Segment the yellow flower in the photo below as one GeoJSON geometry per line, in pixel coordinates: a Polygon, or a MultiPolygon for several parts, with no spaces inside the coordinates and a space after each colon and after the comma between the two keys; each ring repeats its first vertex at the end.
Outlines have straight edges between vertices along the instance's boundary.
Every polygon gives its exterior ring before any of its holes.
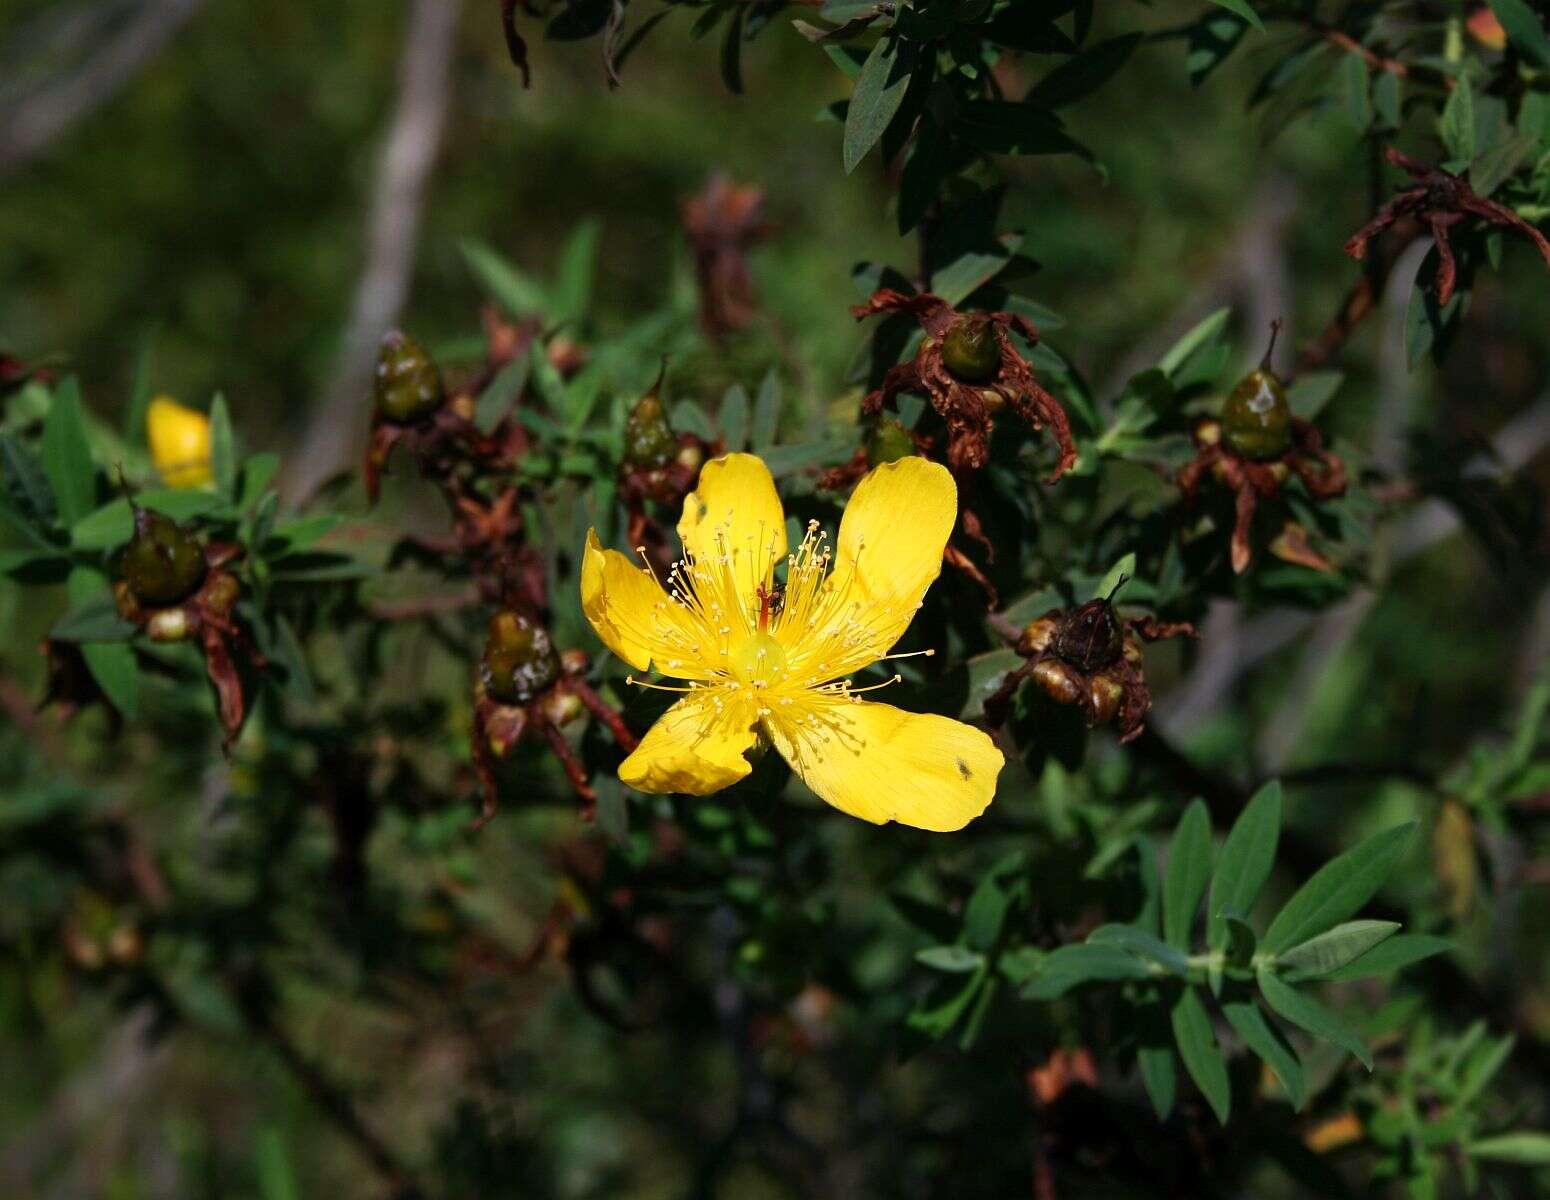
{"type": "Polygon", "coordinates": [[[153,461],[167,486],[176,489],[202,488],[212,480],[210,422],[204,414],[176,403],[170,397],[160,396],[152,400],[147,413],[147,437],[153,461]]]}
{"type": "Polygon", "coordinates": [[[752,454],[731,454],[707,463],[677,525],[685,552],[664,583],[588,533],[581,578],[583,610],[606,646],[631,665],[683,680],[683,697],[666,711],[620,768],[620,779],[642,792],[704,795],[725,788],[751,772],[749,754],[761,741],[774,746],[818,796],[846,813],[879,824],[892,820],[929,830],[957,830],[979,815],[992,800],[1003,757],[984,732],[954,720],[860,700],[847,676],[890,655],[938,574],[957,510],[956,486],[946,468],[912,456],[879,467],[862,480],[847,507],[832,551],[815,521],[789,556],[784,513],[767,466],[752,454]],[[785,558],[784,591],[776,587],[775,566],[785,558]]]}

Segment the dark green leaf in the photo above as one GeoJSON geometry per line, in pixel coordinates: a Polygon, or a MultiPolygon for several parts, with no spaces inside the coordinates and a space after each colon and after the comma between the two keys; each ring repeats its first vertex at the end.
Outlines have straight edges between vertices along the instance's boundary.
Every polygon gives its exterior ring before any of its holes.
{"type": "Polygon", "coordinates": [[[1151,998],[1137,1005],[1136,1013],[1138,1039],[1137,1062],[1145,1088],[1160,1121],[1166,1120],[1171,1113],[1176,1098],[1177,1072],[1168,1019],[1163,1009],[1160,993],[1154,993],[1151,998]]]}
{"type": "Polygon", "coordinates": [[[133,637],[137,628],[119,616],[111,597],[103,591],[69,611],[49,630],[49,637],[62,641],[81,642],[123,642],[133,637]]]}
{"type": "Polygon", "coordinates": [[[1207,942],[1212,950],[1223,950],[1227,941],[1226,913],[1248,916],[1273,867],[1281,823],[1282,798],[1280,782],[1272,781],[1258,790],[1238,817],[1224,842],[1211,879],[1207,919],[1207,942]]]}
{"type": "Polygon", "coordinates": [[[1347,921],[1277,955],[1277,966],[1290,977],[1298,979],[1314,979],[1324,977],[1357,959],[1396,932],[1400,927],[1398,922],[1371,920],[1347,921]]]}
{"type": "Polygon", "coordinates": [[[1375,835],[1328,863],[1313,875],[1291,898],[1276,916],[1261,942],[1265,951],[1274,954],[1301,943],[1354,915],[1378,890],[1409,845],[1415,833],[1416,823],[1411,822],[1375,835]]]}
{"type": "Polygon", "coordinates": [[[1181,950],[1164,942],[1142,929],[1122,924],[1108,924],[1095,929],[1088,937],[1087,944],[1117,946],[1161,968],[1170,974],[1182,976],[1188,969],[1188,956],[1181,950]]]}
{"type": "Polygon", "coordinates": [[[1452,90],[1438,120],[1438,133],[1452,161],[1456,164],[1467,164],[1475,157],[1477,147],[1474,108],[1471,88],[1466,78],[1459,78],[1459,85],[1452,90]]]}
{"type": "Polygon", "coordinates": [[[1356,54],[1347,54],[1342,58],[1340,70],[1341,93],[1345,115],[1352,128],[1359,133],[1365,133],[1373,122],[1373,108],[1370,92],[1370,71],[1364,59],[1356,54]]]}
{"type": "Polygon", "coordinates": [[[1119,947],[1082,944],[1063,946],[1047,955],[1038,974],[1020,990],[1025,999],[1044,1000],[1057,998],[1074,987],[1093,982],[1113,982],[1151,978],[1151,971],[1146,963],[1119,947]]]}
{"type": "Polygon", "coordinates": [[[481,432],[488,434],[493,431],[510,412],[527,383],[532,356],[530,351],[520,355],[504,366],[479,396],[475,402],[474,422],[481,432]]]}
{"type": "Polygon", "coordinates": [[[1073,54],[1077,47],[1037,4],[1011,4],[983,29],[984,37],[998,45],[1028,53],[1073,54]]]}
{"type": "Polygon", "coordinates": [[[543,289],[522,274],[504,258],[484,243],[471,239],[465,239],[459,243],[459,247],[473,274],[489,295],[513,317],[545,310],[546,304],[543,289]]]}
{"type": "Polygon", "coordinates": [[[1055,68],[1037,83],[1024,98],[1026,102],[1039,108],[1056,109],[1081,99],[1096,91],[1120,69],[1143,39],[1140,33],[1131,33],[1099,43],[1055,68]]]}
{"type": "Polygon", "coordinates": [[[1255,28],[1263,32],[1264,28],[1262,21],[1252,6],[1245,0],[1212,0],[1221,7],[1242,18],[1255,28]]]}
{"type": "Polygon", "coordinates": [[[1428,957],[1453,950],[1455,944],[1445,939],[1425,934],[1396,934],[1325,978],[1331,981],[1339,981],[1392,974],[1428,957]]]}
{"type": "Polygon", "coordinates": [[[740,451],[746,449],[750,405],[747,393],[741,384],[734,384],[727,390],[722,399],[717,422],[721,436],[728,451],[740,451]]]}
{"type": "Polygon", "coordinates": [[[1070,137],[1048,113],[1023,103],[993,100],[978,100],[963,104],[952,126],[953,133],[964,142],[987,153],[1025,156],[1051,154],[1074,154],[1086,159],[1092,156],[1087,149],[1070,137]]]}
{"type": "Polygon", "coordinates": [[[96,508],[96,479],[79,392],[75,380],[70,378],[56,388],[44,425],[42,440],[42,465],[50,484],[60,517],[68,526],[96,508]]]}
{"type": "Polygon", "coordinates": [[[915,954],[916,961],[932,969],[948,973],[962,973],[976,970],[984,965],[985,960],[983,955],[964,946],[956,945],[942,945],[925,948],[915,954]]]}
{"type": "Polygon", "coordinates": [[[775,447],[781,400],[779,379],[773,369],[764,376],[754,405],[750,438],[751,447],[758,454],[775,447]]]}
{"type": "Polygon", "coordinates": [[[741,5],[736,7],[723,37],[720,62],[723,82],[729,91],[737,95],[743,94],[741,55],[745,19],[747,8],[741,5]]]}
{"type": "Polygon", "coordinates": [[[578,224],[563,248],[555,273],[551,310],[546,316],[557,322],[582,320],[590,310],[602,227],[598,218],[586,218],[578,224]]]}
{"type": "Polygon", "coordinates": [[[909,44],[896,36],[884,36],[873,48],[864,63],[853,93],[847,113],[843,142],[843,162],[846,173],[850,173],[877,143],[904,99],[910,83],[913,57],[909,44]]]}
{"type": "Polygon", "coordinates": [[[1308,421],[1315,419],[1343,384],[1345,377],[1344,372],[1330,370],[1305,372],[1299,375],[1287,390],[1288,405],[1294,415],[1308,421]]]}
{"type": "Polygon", "coordinates": [[[1519,1131],[1500,1134],[1476,1140],[1466,1146],[1466,1151],[1471,1157],[1524,1165],[1550,1165],[1550,1133],[1531,1131],[1519,1131]]]}
{"type": "Polygon", "coordinates": [[[1265,1001],[1275,1013],[1308,1032],[1338,1045],[1352,1053],[1371,1071],[1373,1061],[1364,1042],[1352,1028],[1314,999],[1285,982],[1270,968],[1262,966],[1257,973],[1257,981],[1265,1001]]]}
{"type": "Polygon", "coordinates": [[[1170,1016],[1174,1038],[1187,1072],[1198,1086],[1222,1124],[1226,1124],[1230,1114],[1231,1089],[1225,1059],[1212,1030],[1210,1018],[1196,989],[1183,987],[1173,1005],[1170,1016]]]}
{"type": "MultiPolygon", "coordinates": [[[[128,719],[133,719],[138,709],[138,675],[133,652],[125,640],[80,638],[82,655],[93,677],[111,703],[128,719]]],[[[78,567],[69,574],[66,589],[73,616],[106,606],[119,626],[128,626],[131,635],[134,628],[116,617],[106,577],[94,569],[78,567]]],[[[59,637],[57,625],[51,636],[59,637]]],[[[108,622],[102,621],[98,627],[105,628],[108,622]]]]}
{"type": "Polygon", "coordinates": [[[1270,1066],[1280,1080],[1296,1110],[1301,1110],[1307,1096],[1301,1063],[1294,1050],[1276,1027],[1268,1020],[1250,995],[1242,990],[1222,1002],[1222,1011],[1228,1022],[1251,1050],[1270,1066]]]}
{"type": "Polygon", "coordinates": [[[31,531],[36,536],[42,536],[53,522],[57,511],[53,492],[47,475],[33,454],[10,431],[0,431],[0,483],[24,529],[31,531]]]}
{"type": "Polygon", "coordinates": [[[1170,846],[1168,861],[1163,883],[1163,929],[1166,942],[1182,950],[1187,950],[1194,916],[1206,887],[1211,871],[1211,828],[1209,816],[1203,801],[1196,799],[1187,809],[1176,830],[1170,846]]]}
{"type": "Polygon", "coordinates": [[[151,378],[154,352],[158,330],[153,326],[138,337],[134,354],[129,396],[126,407],[123,431],[126,444],[135,447],[145,447],[147,434],[146,420],[153,389],[151,378]]]}
{"type": "Polygon", "coordinates": [[[235,502],[238,470],[238,454],[235,437],[224,395],[218,393],[213,400],[210,412],[211,460],[212,473],[217,492],[229,502],[235,502]]]}
{"type": "Polygon", "coordinates": [[[1160,359],[1156,367],[1166,375],[1173,376],[1191,356],[1207,345],[1218,340],[1226,326],[1231,314],[1231,308],[1224,307],[1215,311],[1201,321],[1176,342],[1160,359]]]}
{"type": "MultiPolygon", "coordinates": [[[[126,543],[133,534],[132,509],[128,498],[119,498],[88,514],[71,528],[71,543],[76,549],[89,550],[109,549],[126,543]]],[[[224,511],[226,507],[221,498],[213,493],[190,489],[159,489],[137,493],[135,501],[140,507],[162,513],[179,521],[224,511]]]]}
{"type": "Polygon", "coordinates": [[[1107,598],[1117,601],[1127,585],[1135,579],[1136,565],[1136,556],[1134,552],[1128,552],[1110,567],[1095,589],[1091,598],[1107,598]]]}

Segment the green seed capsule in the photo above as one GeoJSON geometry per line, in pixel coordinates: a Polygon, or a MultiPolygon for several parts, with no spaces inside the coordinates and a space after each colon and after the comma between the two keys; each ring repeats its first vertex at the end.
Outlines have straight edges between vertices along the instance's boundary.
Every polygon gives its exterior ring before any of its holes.
{"type": "Polygon", "coordinates": [[[424,420],[440,408],[445,397],[439,371],[429,355],[415,340],[395,330],[383,339],[375,371],[374,396],[377,412],[387,420],[406,424],[424,420]]]}
{"type": "Polygon", "coordinates": [[[123,552],[120,563],[121,574],[135,598],[141,603],[156,606],[171,605],[185,599],[199,588],[207,573],[203,552],[197,540],[170,518],[154,511],[134,508],[134,534],[123,552]]]}
{"type": "Polygon", "coordinates": [[[504,704],[529,704],[552,685],[559,677],[561,665],[549,634],[543,627],[522,614],[503,610],[491,619],[487,644],[481,664],[481,673],[486,693],[493,699],[504,704]]]}
{"type": "Polygon", "coordinates": [[[679,446],[655,389],[641,399],[628,415],[625,432],[625,461],[632,467],[650,470],[659,469],[668,465],[678,452],[679,446]]]}
{"type": "Polygon", "coordinates": [[[866,443],[866,452],[868,465],[875,467],[916,454],[917,448],[909,430],[900,422],[890,417],[881,417],[876,423],[866,443]]]}
{"type": "Polygon", "coordinates": [[[1262,367],[1253,371],[1236,386],[1224,406],[1222,417],[1224,438],[1229,448],[1243,457],[1259,460],[1275,459],[1283,455],[1291,444],[1291,415],[1284,386],[1272,372],[1262,367]]]}
{"type": "Polygon", "coordinates": [[[1001,347],[991,322],[982,318],[964,317],[950,329],[943,340],[941,350],[943,361],[952,374],[968,382],[985,382],[995,377],[1001,366],[1001,347]]]}

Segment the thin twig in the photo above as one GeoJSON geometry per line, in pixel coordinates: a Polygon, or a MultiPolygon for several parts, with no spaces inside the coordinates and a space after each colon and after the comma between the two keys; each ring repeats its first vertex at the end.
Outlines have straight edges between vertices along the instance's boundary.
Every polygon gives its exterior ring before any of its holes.
{"type": "Polygon", "coordinates": [[[0,177],[10,174],[43,154],[53,143],[116,94],[152,61],[204,4],[206,0],[146,0],[127,23],[69,75],[50,80],[0,111],[0,177]]]}
{"type": "Polygon", "coordinates": [[[399,315],[406,300],[415,259],[422,209],[431,169],[440,150],[451,88],[451,66],[461,0],[415,0],[410,14],[400,72],[399,99],[380,158],[368,215],[366,261],[357,284],[351,312],[323,398],[288,462],[282,485],[289,498],[300,501],[348,463],[365,430],[370,379],[379,344],[399,315]]]}

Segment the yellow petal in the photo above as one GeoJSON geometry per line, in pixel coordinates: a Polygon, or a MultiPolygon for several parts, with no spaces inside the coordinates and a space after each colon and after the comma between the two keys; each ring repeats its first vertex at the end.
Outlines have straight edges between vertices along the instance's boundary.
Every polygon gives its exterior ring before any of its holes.
{"type": "Polygon", "coordinates": [[[815,696],[794,719],[783,715],[765,721],[772,743],[817,796],[848,814],[880,825],[891,820],[922,829],[945,831],[959,830],[982,812],[993,799],[1004,756],[983,731],[940,715],[912,713],[887,705],[815,696]]]}
{"type": "Polygon", "coordinates": [[[716,694],[708,690],[691,693],[668,709],[654,724],[634,752],[619,766],[620,781],[640,791],[657,794],[678,793],[703,796],[722,789],[747,776],[752,768],[746,754],[758,740],[754,729],[756,711],[751,703],[725,693],[716,694]]]}
{"type": "Polygon", "coordinates": [[[147,439],[153,461],[167,486],[174,488],[196,488],[208,484],[212,479],[210,422],[204,414],[181,405],[164,396],[153,399],[147,410],[147,439]]]}
{"type": "Polygon", "coordinates": [[[699,641],[679,604],[671,600],[651,574],[616,551],[603,549],[594,529],[589,531],[583,557],[580,591],[583,610],[597,634],[613,653],[637,669],[646,670],[655,662],[658,671],[690,680],[708,677],[704,668],[696,666],[690,648],[699,641]]]}
{"type": "Polygon", "coordinates": [[[701,471],[696,490],[686,497],[677,531],[687,552],[706,563],[730,554],[740,596],[751,601],[756,587],[768,580],[770,566],[788,553],[784,512],[767,465],[754,454],[734,453],[707,462],[701,471]]]}
{"type": "Polygon", "coordinates": [[[928,588],[940,573],[943,552],[957,517],[957,487],[946,467],[912,455],[878,467],[861,480],[844,511],[826,593],[832,589],[836,600],[827,607],[829,621],[812,636],[813,651],[829,665],[829,678],[836,678],[878,659],[900,639],[912,621],[928,588]],[[824,645],[832,635],[840,638],[845,650],[836,653],[833,642],[824,645]]]}

